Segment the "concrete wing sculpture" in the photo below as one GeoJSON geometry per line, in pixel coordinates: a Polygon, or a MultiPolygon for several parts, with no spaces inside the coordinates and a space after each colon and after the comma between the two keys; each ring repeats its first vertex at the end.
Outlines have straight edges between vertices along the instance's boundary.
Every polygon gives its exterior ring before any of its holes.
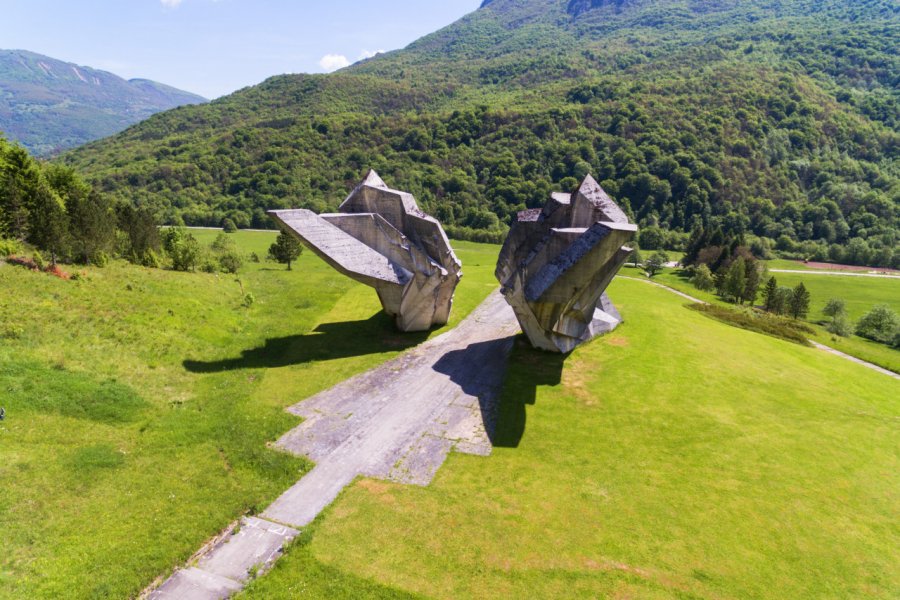
{"type": "Polygon", "coordinates": [[[589,174],[575,194],[554,193],[544,208],[522,211],[513,225],[500,254],[495,274],[502,286],[502,292],[513,309],[524,332],[534,347],[555,352],[566,353],[596,336],[613,330],[622,319],[604,291],[632,251],[627,245],[635,236],[637,228],[589,174]]]}
{"type": "Polygon", "coordinates": [[[280,210],[267,213],[287,232],[294,235],[310,249],[342,274],[376,289],[385,312],[394,317],[400,330],[407,332],[428,330],[435,325],[444,325],[448,321],[455,289],[462,276],[461,266],[439,222],[421,211],[412,194],[390,189],[373,170],[340,206],[339,213],[318,215],[308,210],[280,210]]]}

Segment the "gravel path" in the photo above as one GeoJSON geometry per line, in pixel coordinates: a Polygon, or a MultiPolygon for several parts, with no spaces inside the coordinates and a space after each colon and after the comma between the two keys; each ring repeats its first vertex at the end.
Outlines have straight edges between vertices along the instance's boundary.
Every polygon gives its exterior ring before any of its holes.
{"type": "Polygon", "coordinates": [[[251,576],[265,572],[280,555],[285,544],[299,534],[298,529],[310,523],[349,484],[360,475],[410,484],[428,485],[450,451],[489,456],[508,356],[519,328],[512,310],[497,290],[455,328],[370,371],[350,379],[289,409],[292,413],[305,417],[304,422],[277,441],[281,449],[311,458],[317,465],[259,516],[243,519],[236,533],[227,532],[147,596],[152,599],[205,600],[226,598],[242,588],[251,576]]]}

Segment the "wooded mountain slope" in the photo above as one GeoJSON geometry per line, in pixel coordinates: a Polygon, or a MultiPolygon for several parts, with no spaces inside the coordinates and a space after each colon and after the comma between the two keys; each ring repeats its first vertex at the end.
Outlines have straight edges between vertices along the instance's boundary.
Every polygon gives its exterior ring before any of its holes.
{"type": "Polygon", "coordinates": [[[543,203],[551,189],[569,188],[589,170],[646,228],[655,225],[685,233],[698,224],[763,236],[785,249],[838,256],[851,243],[890,262],[896,254],[900,176],[897,165],[900,110],[900,7],[890,0],[826,1],[796,0],[489,0],[474,13],[400,51],[384,54],[331,75],[282,75],[206,105],[180,108],[154,117],[114,137],[84,147],[64,157],[110,193],[153,207],[166,221],[215,226],[228,216],[241,226],[269,226],[265,209],[298,206],[322,210],[335,207],[368,167],[378,169],[392,186],[409,190],[456,235],[487,239],[499,236],[516,211],[543,203]]]}
{"type": "Polygon", "coordinates": [[[10,139],[18,142],[35,154],[46,155],[114,134],[156,113],[182,105],[206,102],[205,98],[145,79],[125,80],[110,73],[61,61],[35,53],[19,50],[0,50],[0,130],[10,139]]]}

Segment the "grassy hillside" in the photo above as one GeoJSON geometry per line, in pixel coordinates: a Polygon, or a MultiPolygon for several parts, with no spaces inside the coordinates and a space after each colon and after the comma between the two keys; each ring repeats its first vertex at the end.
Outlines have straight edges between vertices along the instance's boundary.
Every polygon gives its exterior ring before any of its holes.
{"type": "MultiPolygon", "coordinates": [[[[896,381],[819,352],[723,325],[683,308],[680,299],[637,282],[619,281],[610,291],[628,321],[617,333],[580,349],[565,361],[517,346],[505,388],[497,447],[491,458],[452,456],[430,488],[408,488],[367,481],[355,485],[309,531],[273,574],[252,588],[249,597],[373,597],[498,595],[636,595],[642,597],[893,597],[900,588],[895,548],[897,438],[896,381]]],[[[425,338],[396,334],[371,291],[340,276],[307,252],[291,272],[271,263],[248,263],[239,279],[257,300],[248,310],[235,277],[144,269],[117,262],[104,269],[86,269],[84,281],[68,281],[0,264],[0,403],[8,412],[0,427],[0,569],[0,598],[117,597],[130,596],[183,560],[243,512],[259,510],[303,474],[310,464],[269,450],[266,445],[297,423],[283,408],[382,361],[425,338]]],[[[465,271],[452,316],[454,324],[492,290],[497,246],[456,243],[465,271]]],[[[275,234],[243,232],[234,235],[243,251],[263,255],[275,234]]],[[[218,231],[193,232],[208,244],[218,231]]]]}
{"type": "Polygon", "coordinates": [[[644,227],[657,224],[684,233],[699,223],[765,236],[782,247],[825,258],[854,239],[871,250],[896,249],[900,179],[894,159],[898,145],[898,60],[893,49],[900,44],[897,5],[883,0],[850,3],[791,0],[720,1],[716,0],[619,1],[494,0],[466,18],[407,47],[327,76],[280,76],[212,103],[158,115],[116,137],[87,146],[65,157],[110,193],[152,206],[165,220],[218,226],[226,216],[243,226],[269,226],[263,210],[291,206],[332,209],[367,168],[376,168],[396,187],[409,190],[459,236],[499,237],[515,211],[543,203],[551,189],[569,187],[590,170],[644,227]]]}
{"type": "MultiPolygon", "coordinates": [[[[883,344],[875,342],[853,335],[845,338],[831,334],[820,324],[829,320],[821,313],[825,305],[832,297],[845,300],[848,317],[851,321],[856,321],[876,305],[887,304],[896,312],[900,312],[900,280],[833,275],[821,275],[813,273],[772,273],[780,286],[794,287],[801,282],[806,286],[811,295],[810,309],[807,320],[815,332],[813,339],[848,354],[896,372],[900,374],[900,351],[883,344]]],[[[653,278],[658,282],[708,302],[722,304],[727,304],[713,293],[699,290],[693,286],[685,271],[678,269],[667,269],[653,278]]],[[[793,267],[785,261],[770,261],[777,268],[793,267]]],[[[632,269],[631,276],[643,276],[642,272],[632,269]]]]}
{"type": "Polygon", "coordinates": [[[9,139],[21,144],[35,155],[47,155],[75,147],[87,142],[111,135],[158,112],[187,104],[197,104],[207,101],[202,97],[145,79],[126,80],[107,72],[66,62],[23,50],[0,50],[0,131],[9,139]]]}
{"type": "MultiPolygon", "coordinates": [[[[303,398],[392,357],[424,336],[399,336],[371,290],[338,275],[312,254],[304,254],[291,273],[272,263],[249,264],[240,275],[245,290],[257,298],[251,309],[243,308],[241,288],[233,277],[144,269],[117,262],[104,269],[86,269],[84,281],[67,281],[0,263],[0,406],[7,410],[0,427],[0,545],[0,598],[132,597],[162,573],[182,563],[208,539],[245,512],[265,506],[309,469],[310,464],[266,448],[268,444],[297,423],[283,409],[303,398]]],[[[463,244],[458,249],[467,273],[458,291],[454,323],[493,289],[492,271],[497,248],[463,244]]],[[[264,255],[275,234],[235,233],[243,251],[264,255]]],[[[218,232],[197,232],[206,243],[218,232]]]]}
{"type": "Polygon", "coordinates": [[[727,326],[685,309],[681,298],[639,282],[617,280],[610,289],[627,322],[613,334],[579,349],[565,361],[517,345],[505,386],[497,446],[489,459],[453,455],[429,488],[416,488],[364,480],[351,487],[267,577],[256,582],[245,598],[374,598],[419,596],[435,598],[485,597],[649,598],[894,598],[900,590],[898,506],[897,382],[824,353],[727,326]]]}

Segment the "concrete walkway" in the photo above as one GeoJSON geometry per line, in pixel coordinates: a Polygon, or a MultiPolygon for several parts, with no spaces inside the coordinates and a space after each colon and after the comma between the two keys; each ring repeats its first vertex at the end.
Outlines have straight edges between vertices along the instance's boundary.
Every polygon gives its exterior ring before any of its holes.
{"type": "Polygon", "coordinates": [[[249,579],[266,571],[280,555],[285,544],[292,539],[326,507],[359,475],[411,484],[428,485],[450,451],[489,456],[508,356],[519,328],[512,311],[498,290],[494,292],[459,326],[370,371],[346,381],[289,409],[306,420],[278,441],[279,448],[312,459],[317,465],[256,518],[244,518],[236,532],[227,532],[147,596],[152,599],[205,600],[226,598],[242,588],[249,579]]]}
{"type": "MultiPolygon", "coordinates": [[[[892,371],[839,351],[835,349],[812,340],[808,340],[813,347],[850,361],[862,366],[899,380],[900,380],[900,375],[892,371]]],[[[709,304],[706,302],[663,284],[645,279],[636,278],[632,277],[620,276],[620,278],[647,283],[666,290],[690,301],[694,303],[709,304]]]]}

